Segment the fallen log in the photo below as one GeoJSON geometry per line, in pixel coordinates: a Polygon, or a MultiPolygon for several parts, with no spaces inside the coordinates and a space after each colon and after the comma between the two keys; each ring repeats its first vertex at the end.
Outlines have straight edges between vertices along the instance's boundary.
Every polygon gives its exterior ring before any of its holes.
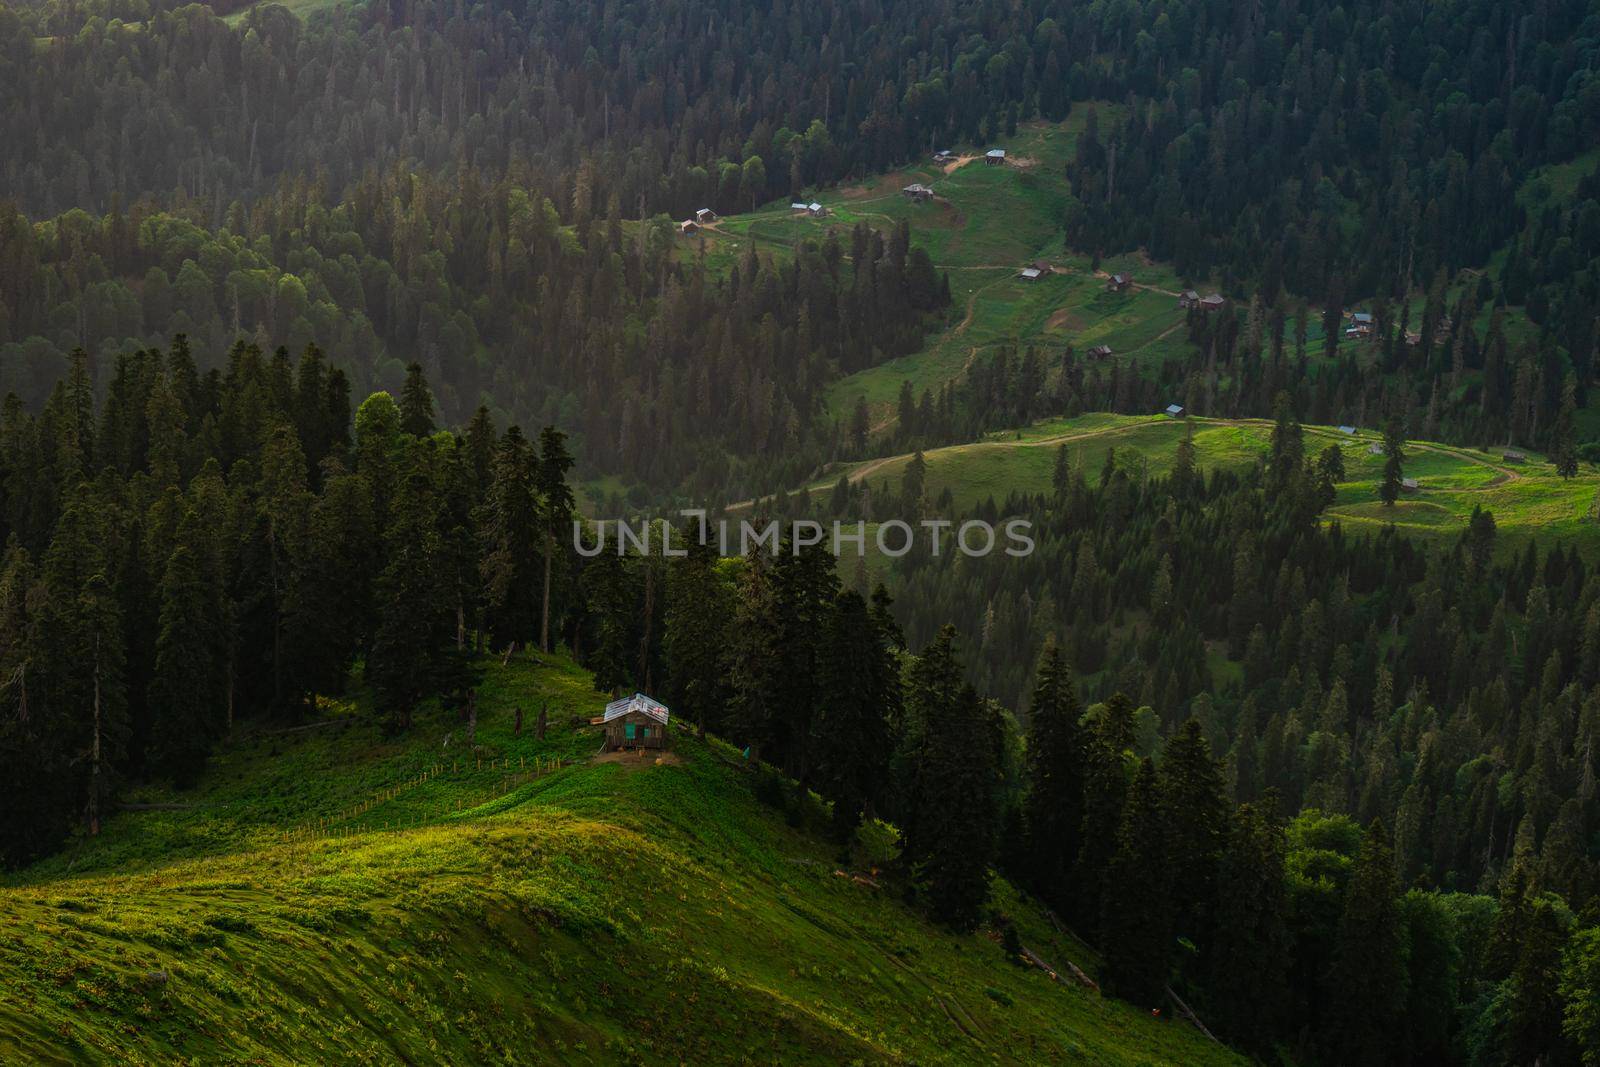
{"type": "Polygon", "coordinates": [[[1164,990],[1182,1016],[1208,1038],[1216,1043],[1221,1043],[1209,1030],[1198,1017],[1170,986],[1164,990]]]}

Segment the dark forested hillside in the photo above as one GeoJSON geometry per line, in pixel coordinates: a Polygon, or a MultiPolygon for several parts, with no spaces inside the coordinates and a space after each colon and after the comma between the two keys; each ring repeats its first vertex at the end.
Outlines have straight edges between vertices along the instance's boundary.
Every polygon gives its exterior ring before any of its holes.
{"type": "Polygon", "coordinates": [[[658,489],[713,496],[803,475],[831,445],[815,421],[820,389],[831,377],[915,348],[930,314],[949,300],[924,251],[911,248],[906,229],[832,234],[780,261],[748,253],[726,277],[674,258],[675,227],[661,217],[625,230],[615,208],[565,231],[552,204],[515,185],[444,185],[397,173],[364,178],[338,207],[327,209],[301,184],[259,199],[247,213],[237,202],[219,231],[160,210],[92,216],[77,210],[40,227],[0,209],[0,365],[0,389],[37,408],[69,363],[72,337],[85,337],[98,354],[88,373],[104,390],[120,352],[141,348],[143,337],[186,335],[202,371],[214,370],[241,330],[267,349],[278,338],[297,355],[313,343],[352,378],[361,395],[379,383],[398,389],[406,362],[415,359],[440,386],[441,411],[451,422],[463,423],[481,403],[518,418],[558,418],[578,434],[588,469],[616,473],[658,489]]]}
{"type": "MultiPolygon", "coordinates": [[[[636,382],[634,409],[606,412],[656,445],[686,403],[657,404],[656,394],[743,393],[699,405],[701,416],[745,407],[734,449],[813,438],[811,395],[819,381],[913,346],[912,313],[933,301],[869,292],[890,321],[832,306],[807,298],[805,337],[757,341],[759,313],[733,331],[705,322],[696,282],[666,281],[664,230],[622,224],[707,207],[730,212],[901,162],[936,144],[986,142],[1034,116],[1057,120],[1084,100],[1124,101],[1117,118],[1092,119],[1066,173],[1073,191],[1061,225],[1069,245],[1102,254],[1140,248],[1260,302],[1236,365],[1237,338],[1200,336],[1192,362],[1168,364],[1166,380],[1183,388],[1202,375],[1230,378],[1236,407],[1264,416],[1284,377],[1267,382],[1252,360],[1318,315],[1331,324],[1354,301],[1429,293],[1426,312],[1378,312],[1391,346],[1384,363],[1444,435],[1463,440],[1503,433],[1520,403],[1549,428],[1569,368],[1585,405],[1600,306],[1600,212],[1584,151],[1600,141],[1600,20],[1587,4],[1227,5],[934,4],[519,6],[373,3],[296,16],[267,4],[225,20],[206,7],[95,0],[89,4],[0,7],[0,188],[25,214],[4,213],[0,266],[0,347],[11,387],[36,403],[76,344],[107,363],[117,349],[187,333],[213,352],[259,327],[258,344],[317,342],[360,386],[395,385],[406,361],[423,362],[450,417],[464,420],[482,399],[517,417],[571,424],[594,468],[657,484],[684,474],[607,453],[574,366],[611,365],[636,382]],[[711,354],[707,386],[671,350],[758,347],[771,365],[736,385],[711,354]],[[1539,333],[1502,343],[1476,317],[1505,302],[1525,306],[1539,333]],[[1461,269],[1487,267],[1476,290],[1446,289],[1461,269]],[[1529,177],[1577,157],[1572,181],[1529,177]]],[[[1355,389],[1348,370],[1321,376],[1329,407],[1355,389]]],[[[779,332],[800,315],[794,300],[776,299],[779,332]]]]}

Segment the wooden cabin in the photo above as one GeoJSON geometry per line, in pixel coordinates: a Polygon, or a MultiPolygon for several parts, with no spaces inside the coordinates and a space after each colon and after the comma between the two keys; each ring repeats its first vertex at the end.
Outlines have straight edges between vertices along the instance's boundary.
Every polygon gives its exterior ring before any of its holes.
{"type": "Polygon", "coordinates": [[[1113,350],[1109,345],[1101,344],[1092,347],[1088,349],[1087,354],[1091,359],[1098,360],[1102,360],[1109,359],[1113,354],[1113,350]]]}
{"type": "Polygon", "coordinates": [[[1209,313],[1222,310],[1226,304],[1225,298],[1218,294],[1210,294],[1200,300],[1199,306],[1203,312],[1209,313]]]}
{"type": "Polygon", "coordinates": [[[920,183],[912,183],[902,189],[902,194],[909,200],[919,203],[925,202],[934,196],[932,188],[920,183]]]}
{"type": "Polygon", "coordinates": [[[1186,310],[1195,308],[1200,305],[1201,299],[1197,291],[1192,289],[1187,289],[1180,293],[1178,299],[1178,308],[1186,310]]]}
{"type": "Polygon", "coordinates": [[[716,222],[718,218],[717,214],[711,209],[707,208],[696,209],[695,216],[695,220],[698,224],[704,226],[716,222]]]}
{"type": "Polygon", "coordinates": [[[986,165],[996,166],[1004,164],[1006,160],[1006,149],[996,148],[987,151],[985,155],[985,161],[986,165]]]}
{"type": "Polygon", "coordinates": [[[692,219],[683,221],[680,225],[680,232],[685,236],[694,234],[699,228],[697,223],[692,219]]]}
{"type": "Polygon", "coordinates": [[[1111,291],[1118,292],[1124,291],[1131,287],[1133,280],[1130,274],[1123,272],[1119,272],[1112,275],[1108,280],[1106,288],[1111,291]]]}
{"type": "Polygon", "coordinates": [[[640,692],[631,696],[608,703],[602,716],[591,720],[592,725],[603,725],[605,734],[604,751],[666,749],[669,739],[670,709],[640,692]]]}

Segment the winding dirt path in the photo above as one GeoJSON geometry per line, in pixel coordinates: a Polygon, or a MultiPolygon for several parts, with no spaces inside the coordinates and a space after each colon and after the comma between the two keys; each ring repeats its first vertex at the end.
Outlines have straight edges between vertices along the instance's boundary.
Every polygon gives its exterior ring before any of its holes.
{"type": "MultiPolygon", "coordinates": [[[[923,452],[928,463],[934,463],[941,453],[1015,449],[1057,446],[1136,431],[1143,426],[1165,424],[1155,421],[1141,423],[1121,424],[1080,431],[1071,431],[1025,440],[985,440],[944,446],[923,452]]],[[[1523,474],[1458,447],[1422,442],[1407,442],[1408,450],[1433,452],[1493,470],[1497,476],[1481,486],[1451,487],[1450,492],[1483,492],[1521,479],[1523,474]]],[[[899,461],[908,460],[914,453],[902,453],[870,459],[845,474],[852,486],[860,483],[899,461]]],[[[1242,427],[1270,430],[1274,422],[1264,418],[1224,418],[1190,417],[1189,422],[1205,426],[1242,427]]],[[[1352,440],[1369,444],[1377,438],[1371,436],[1350,438],[1334,429],[1306,426],[1303,431],[1311,436],[1343,442],[1352,440]]],[[[809,494],[826,489],[832,482],[815,482],[804,487],[809,494]]],[[[752,499],[728,505],[728,511],[746,510],[755,503],[752,499]]]]}

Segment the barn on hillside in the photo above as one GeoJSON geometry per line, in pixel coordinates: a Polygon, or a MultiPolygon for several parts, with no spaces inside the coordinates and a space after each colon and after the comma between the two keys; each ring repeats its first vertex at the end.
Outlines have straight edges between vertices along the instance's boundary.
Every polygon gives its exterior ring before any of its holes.
{"type": "Polygon", "coordinates": [[[627,749],[664,749],[669,739],[669,708],[639,692],[632,696],[616,700],[607,705],[603,716],[590,720],[593,725],[603,725],[605,733],[605,752],[627,749]]]}

